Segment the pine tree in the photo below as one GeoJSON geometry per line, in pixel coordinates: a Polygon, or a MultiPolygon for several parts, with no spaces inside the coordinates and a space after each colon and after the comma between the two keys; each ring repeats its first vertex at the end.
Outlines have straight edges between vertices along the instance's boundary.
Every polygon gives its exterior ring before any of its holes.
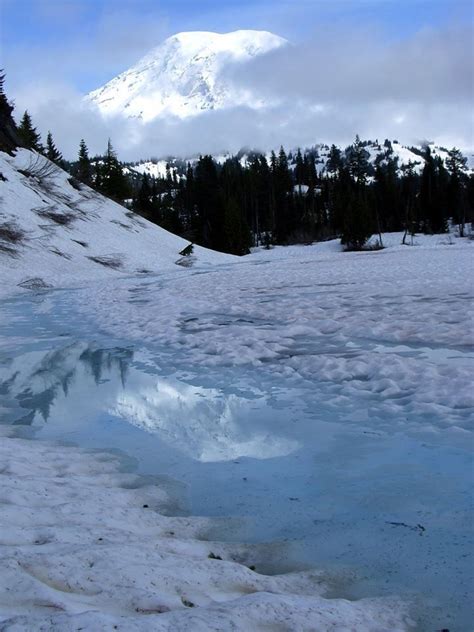
{"type": "Polygon", "coordinates": [[[269,179],[270,183],[270,198],[269,203],[271,223],[272,241],[276,243],[276,226],[277,222],[276,217],[276,189],[277,167],[277,158],[275,153],[272,149],[270,159],[270,175],[269,179]]]}
{"type": "Polygon", "coordinates": [[[25,111],[20,123],[18,130],[20,137],[25,147],[40,152],[43,150],[41,143],[41,139],[39,134],[34,126],[33,126],[31,117],[27,111],[25,111]]]}
{"type": "Polygon", "coordinates": [[[344,200],[345,206],[343,210],[343,231],[341,239],[341,243],[346,246],[346,250],[361,250],[374,231],[375,226],[372,217],[368,194],[367,180],[369,168],[368,159],[368,152],[364,149],[364,144],[357,135],[354,143],[346,150],[347,166],[347,172],[350,177],[351,182],[348,200],[344,200]]]}
{"type": "Polygon", "coordinates": [[[359,135],[356,136],[355,142],[348,148],[346,152],[349,171],[352,178],[357,184],[366,184],[369,170],[369,166],[368,159],[369,155],[364,146],[364,144],[360,139],[359,135]]]}
{"type": "Polygon", "coordinates": [[[373,233],[373,223],[371,220],[370,208],[368,202],[366,191],[360,188],[355,188],[352,192],[347,206],[345,210],[343,232],[341,239],[341,244],[345,246],[346,250],[353,251],[362,250],[373,233]]]}
{"type": "Polygon", "coordinates": [[[381,230],[392,232],[401,230],[403,223],[402,216],[403,218],[402,207],[400,197],[400,184],[398,176],[398,156],[393,157],[386,157],[376,166],[375,173],[374,189],[376,206],[375,207],[377,225],[381,230]]]}
{"type": "Polygon", "coordinates": [[[88,152],[88,149],[84,140],[85,139],[81,139],[80,144],[78,157],[77,172],[77,178],[82,182],[87,185],[92,186],[92,167],[88,152]]]}
{"type": "Polygon", "coordinates": [[[446,172],[441,162],[434,159],[428,145],[424,153],[425,163],[421,177],[420,194],[420,211],[424,224],[424,231],[428,233],[442,233],[447,232],[448,228],[443,206],[444,206],[446,191],[446,172]]]}
{"type": "Polygon", "coordinates": [[[108,141],[107,150],[102,162],[97,170],[96,185],[99,190],[107,196],[115,200],[121,202],[130,196],[130,188],[126,177],[123,172],[122,167],[118,159],[110,139],[108,141]]]}
{"type": "Polygon", "coordinates": [[[446,160],[446,167],[450,176],[448,188],[449,200],[451,207],[454,221],[458,224],[460,237],[464,237],[466,218],[466,176],[465,172],[467,160],[462,154],[460,150],[455,147],[448,152],[448,157],[446,160]]]}
{"type": "Polygon", "coordinates": [[[306,184],[305,179],[305,163],[300,149],[298,149],[296,158],[295,171],[295,179],[297,185],[306,184]]]}
{"type": "Polygon", "coordinates": [[[8,100],[4,91],[5,73],[0,69],[0,150],[9,153],[13,152],[22,142],[15,122],[12,116],[13,106],[8,100]]]}
{"type": "Polygon", "coordinates": [[[49,130],[47,135],[46,150],[46,157],[50,160],[58,165],[62,165],[63,161],[62,155],[55,145],[52,134],[49,130]]]}
{"type": "Polygon", "coordinates": [[[342,159],[341,152],[339,148],[333,144],[330,149],[328,159],[326,163],[326,171],[331,174],[335,174],[339,173],[339,172],[342,167],[342,159]]]}
{"type": "Polygon", "coordinates": [[[138,192],[136,203],[136,210],[142,214],[147,217],[151,214],[153,208],[152,195],[152,188],[150,185],[149,178],[148,174],[144,173],[142,177],[140,188],[138,192]]]}
{"type": "Polygon", "coordinates": [[[402,241],[402,245],[406,244],[407,235],[410,234],[411,238],[411,243],[413,246],[413,238],[419,228],[418,225],[417,217],[418,177],[415,171],[415,162],[409,161],[407,165],[402,166],[403,176],[401,184],[401,196],[403,200],[405,216],[404,223],[404,235],[402,241]]]}
{"type": "Polygon", "coordinates": [[[198,224],[199,236],[202,244],[217,250],[225,250],[225,246],[226,240],[224,232],[224,222],[220,181],[216,163],[210,155],[200,157],[195,169],[194,186],[195,200],[199,219],[198,224]]]}
{"type": "Polygon", "coordinates": [[[170,190],[174,189],[177,185],[176,171],[172,168],[171,163],[167,162],[165,167],[166,179],[168,190],[170,190]]]}
{"type": "Polygon", "coordinates": [[[227,243],[226,251],[232,254],[241,255],[248,254],[251,241],[250,231],[247,224],[235,199],[230,198],[225,205],[224,214],[224,229],[227,243]]]}
{"type": "Polygon", "coordinates": [[[194,178],[194,171],[191,164],[188,162],[186,170],[186,176],[183,189],[183,204],[184,208],[186,229],[189,233],[191,241],[195,241],[198,236],[198,226],[199,222],[196,208],[194,178]]]}
{"type": "Polygon", "coordinates": [[[4,116],[9,116],[13,111],[13,106],[9,102],[5,94],[4,90],[5,74],[3,70],[4,69],[0,69],[0,114],[4,116]]]}
{"type": "Polygon", "coordinates": [[[309,188],[314,188],[317,182],[318,177],[316,169],[316,157],[313,153],[309,153],[304,155],[304,169],[306,185],[307,184],[311,187],[309,188]]]}
{"type": "Polygon", "coordinates": [[[287,243],[293,227],[291,222],[290,203],[293,182],[289,167],[287,156],[283,147],[281,147],[278,156],[275,167],[274,177],[275,197],[275,235],[277,243],[287,243]]]}

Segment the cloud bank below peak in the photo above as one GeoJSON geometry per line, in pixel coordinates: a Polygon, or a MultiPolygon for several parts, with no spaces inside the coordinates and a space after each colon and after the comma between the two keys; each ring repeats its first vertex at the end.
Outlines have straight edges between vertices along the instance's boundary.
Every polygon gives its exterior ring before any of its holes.
{"type": "Polygon", "coordinates": [[[277,48],[238,64],[226,64],[219,68],[217,77],[238,93],[252,95],[249,104],[228,105],[221,109],[208,109],[193,117],[180,118],[169,111],[145,124],[136,118],[125,118],[119,114],[103,117],[98,109],[84,105],[81,95],[73,93],[66,85],[49,85],[46,81],[34,91],[30,86],[16,97],[17,104],[30,110],[41,131],[52,130],[58,144],[68,158],[75,157],[80,137],[84,137],[92,153],[103,151],[110,136],[122,159],[137,160],[152,156],[176,155],[186,157],[201,153],[235,152],[245,146],[265,150],[283,145],[287,147],[306,146],[320,142],[350,143],[356,133],[365,138],[396,138],[407,145],[425,137],[443,145],[470,149],[474,146],[472,106],[473,80],[472,31],[464,25],[422,30],[404,39],[386,41],[376,30],[348,29],[329,33],[315,31],[311,39],[303,43],[277,48]],[[251,102],[266,104],[264,108],[251,108],[251,102]]]}

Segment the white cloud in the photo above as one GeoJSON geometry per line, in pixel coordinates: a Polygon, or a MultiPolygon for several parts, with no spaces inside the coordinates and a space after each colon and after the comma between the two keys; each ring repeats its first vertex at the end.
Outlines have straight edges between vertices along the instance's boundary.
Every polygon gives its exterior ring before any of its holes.
{"type": "MultiPolygon", "coordinates": [[[[43,134],[50,128],[64,154],[71,159],[76,155],[80,138],[84,137],[92,152],[103,152],[109,135],[122,158],[132,160],[153,156],[179,155],[187,157],[198,153],[236,151],[245,146],[260,149],[302,146],[322,142],[349,143],[357,133],[366,138],[398,138],[401,142],[413,143],[422,138],[430,138],[443,145],[472,148],[474,123],[471,110],[473,71],[473,60],[469,53],[472,34],[467,27],[449,27],[439,30],[427,30],[389,44],[375,30],[359,29],[333,31],[330,35],[315,32],[311,41],[258,58],[227,78],[278,105],[266,111],[254,111],[244,108],[206,112],[194,118],[182,120],[171,117],[157,119],[147,126],[130,119],[104,119],[98,112],[87,109],[62,72],[54,73],[54,60],[45,61],[35,81],[22,79],[13,83],[18,114],[28,107],[43,134]]],[[[101,42],[87,52],[84,63],[102,51],[105,59],[97,58],[96,63],[107,69],[115,54],[137,51],[141,45],[138,37],[125,43],[115,36],[130,14],[112,13],[100,28],[101,42]]],[[[79,49],[73,44],[67,58],[57,62],[66,67],[74,57],[73,69],[80,69],[79,49]]],[[[145,29],[144,40],[147,44],[150,31],[145,29]]]]}

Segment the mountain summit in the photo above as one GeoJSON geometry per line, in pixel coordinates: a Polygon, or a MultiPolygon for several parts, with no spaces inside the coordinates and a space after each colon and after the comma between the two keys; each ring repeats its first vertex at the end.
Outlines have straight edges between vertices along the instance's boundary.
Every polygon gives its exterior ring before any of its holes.
{"type": "Polygon", "coordinates": [[[137,117],[146,122],[160,115],[168,114],[183,118],[198,114],[204,110],[219,109],[237,105],[259,107],[263,104],[246,91],[235,89],[225,78],[225,69],[234,64],[239,64],[287,44],[287,40],[266,31],[241,30],[224,34],[209,32],[184,32],[170,37],[140,60],[137,64],[119,75],[100,88],[90,93],[87,98],[97,105],[103,114],[122,114],[129,117],[137,117]]]}

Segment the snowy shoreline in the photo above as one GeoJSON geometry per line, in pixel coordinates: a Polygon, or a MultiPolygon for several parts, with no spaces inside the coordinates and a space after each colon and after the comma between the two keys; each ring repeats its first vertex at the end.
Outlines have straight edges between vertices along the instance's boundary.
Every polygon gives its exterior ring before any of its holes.
{"type": "Polygon", "coordinates": [[[268,545],[250,546],[212,542],[205,539],[213,522],[206,518],[168,517],[158,513],[166,500],[166,493],[135,475],[120,472],[120,459],[108,453],[91,453],[78,448],[18,437],[18,428],[1,427],[0,470],[3,507],[1,517],[0,631],[93,629],[98,630],[268,630],[270,625],[286,630],[344,630],[353,629],[377,632],[413,629],[408,605],[395,598],[348,600],[324,598],[332,589],[322,572],[306,571],[270,576],[253,571],[247,565],[258,564],[271,550],[268,545]]]}

